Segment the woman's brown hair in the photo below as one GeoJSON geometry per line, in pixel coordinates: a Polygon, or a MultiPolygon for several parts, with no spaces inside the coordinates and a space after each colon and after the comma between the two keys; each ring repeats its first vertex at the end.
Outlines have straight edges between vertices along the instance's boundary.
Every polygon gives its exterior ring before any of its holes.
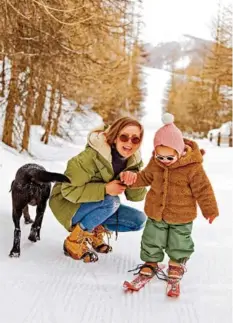
{"type": "Polygon", "coordinates": [[[121,130],[127,126],[131,126],[131,125],[139,127],[140,131],[140,137],[141,141],[142,141],[144,133],[144,129],[142,125],[136,120],[132,118],[128,117],[123,117],[121,118],[116,120],[110,127],[106,132],[106,138],[107,142],[111,147],[114,143],[121,130]]]}

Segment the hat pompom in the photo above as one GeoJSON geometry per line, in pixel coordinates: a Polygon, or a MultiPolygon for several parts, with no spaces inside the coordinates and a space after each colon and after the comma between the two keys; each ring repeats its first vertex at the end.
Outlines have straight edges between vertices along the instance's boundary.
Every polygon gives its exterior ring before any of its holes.
{"type": "Polygon", "coordinates": [[[169,113],[165,113],[162,117],[162,122],[166,125],[170,124],[174,122],[174,117],[173,115],[169,113]]]}

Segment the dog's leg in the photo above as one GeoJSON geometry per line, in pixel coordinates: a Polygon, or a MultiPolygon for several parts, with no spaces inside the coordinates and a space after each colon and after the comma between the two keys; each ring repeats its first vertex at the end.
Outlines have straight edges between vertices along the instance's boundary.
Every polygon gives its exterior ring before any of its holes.
{"type": "Polygon", "coordinates": [[[43,219],[44,214],[46,207],[47,199],[42,201],[41,201],[39,205],[37,207],[36,211],[36,215],[34,223],[32,225],[30,234],[28,238],[30,241],[35,242],[38,240],[40,240],[40,232],[43,219]]]}
{"type": "Polygon", "coordinates": [[[22,215],[22,209],[13,209],[13,220],[15,228],[14,231],[14,235],[13,246],[10,252],[9,256],[12,257],[19,257],[20,255],[20,240],[21,236],[20,223],[20,219],[22,215]]]}
{"type": "Polygon", "coordinates": [[[24,220],[25,220],[25,224],[30,224],[34,222],[31,218],[29,213],[29,209],[27,204],[26,206],[23,210],[24,220]]]}

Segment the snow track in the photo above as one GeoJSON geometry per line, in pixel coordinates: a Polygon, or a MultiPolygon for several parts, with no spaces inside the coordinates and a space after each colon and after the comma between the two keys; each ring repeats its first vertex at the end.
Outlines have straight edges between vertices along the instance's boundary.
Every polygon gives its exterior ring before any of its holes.
{"type": "Polygon", "coordinates": [[[62,252],[62,243],[66,233],[54,220],[49,209],[47,210],[40,242],[33,244],[26,239],[30,228],[22,223],[22,253],[20,259],[11,259],[7,257],[11,247],[13,232],[9,203],[3,204],[1,198],[0,239],[0,260],[1,264],[0,277],[1,284],[0,293],[1,302],[0,311],[1,322],[8,323],[61,323],[65,322],[104,323],[148,323],[152,321],[182,323],[220,323],[224,316],[224,323],[231,323],[231,228],[230,194],[216,190],[221,200],[220,207],[224,211],[216,222],[210,225],[201,217],[197,219],[194,228],[194,236],[196,247],[196,251],[188,265],[188,271],[182,282],[181,296],[178,300],[170,299],[165,296],[165,283],[154,278],[142,291],[133,294],[125,293],[121,287],[124,280],[133,276],[126,271],[140,263],[139,255],[140,237],[141,233],[120,234],[117,242],[112,238],[113,253],[99,256],[99,262],[92,264],[87,264],[65,257],[62,252]]]}

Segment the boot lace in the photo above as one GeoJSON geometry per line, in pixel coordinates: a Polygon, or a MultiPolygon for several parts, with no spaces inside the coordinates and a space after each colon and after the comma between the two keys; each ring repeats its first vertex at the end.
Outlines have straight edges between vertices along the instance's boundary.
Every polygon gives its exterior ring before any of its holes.
{"type": "MultiPolygon", "coordinates": [[[[153,268],[153,272],[157,277],[158,279],[166,281],[168,280],[168,277],[163,270],[164,269],[161,269],[157,264],[157,266],[153,268]]],[[[129,270],[128,271],[128,272],[132,272],[135,271],[134,275],[136,275],[140,274],[140,270],[144,267],[148,267],[148,265],[142,264],[138,264],[136,268],[129,270]]]]}
{"type": "Polygon", "coordinates": [[[109,245],[110,243],[110,239],[112,235],[112,233],[103,226],[101,225],[97,226],[93,231],[94,237],[98,239],[99,241],[97,242],[102,243],[103,243],[103,235],[106,235],[108,242],[107,244],[109,245]]]}

